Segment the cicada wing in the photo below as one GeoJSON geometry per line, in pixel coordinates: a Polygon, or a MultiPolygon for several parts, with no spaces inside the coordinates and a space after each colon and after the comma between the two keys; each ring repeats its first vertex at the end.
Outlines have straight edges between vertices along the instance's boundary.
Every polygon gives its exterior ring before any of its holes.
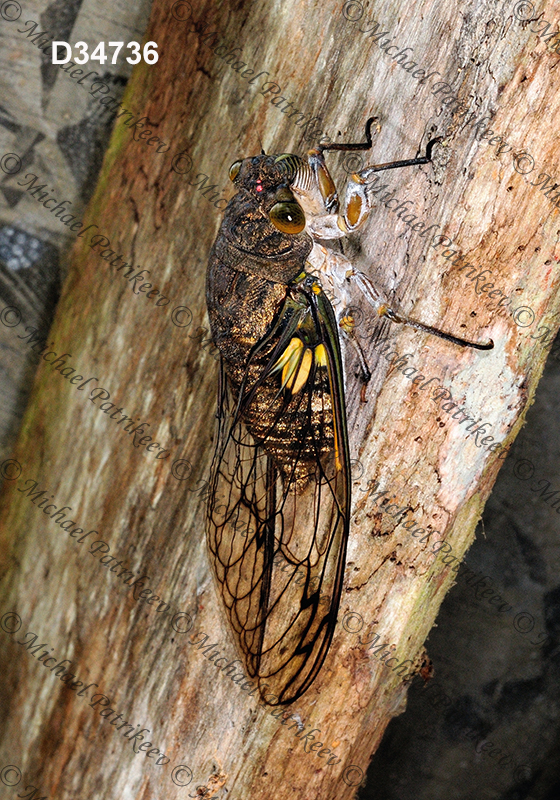
{"type": "Polygon", "coordinates": [[[265,586],[265,554],[274,540],[272,529],[268,530],[265,523],[268,517],[274,519],[274,490],[267,456],[256,444],[254,438],[235,414],[236,400],[227,379],[222,373],[222,388],[218,416],[218,436],[212,469],[207,510],[207,528],[209,549],[213,558],[213,567],[230,620],[246,658],[251,651],[260,649],[258,641],[264,630],[264,611],[266,607],[265,586]],[[250,639],[249,648],[244,642],[250,639]]]}
{"type": "Polygon", "coordinates": [[[307,298],[305,336],[294,325],[280,330],[247,366],[254,380],[236,394],[227,376],[223,375],[219,417],[219,433],[213,465],[208,510],[208,541],[222,597],[251,677],[256,678],[263,695],[271,705],[291,703],[305,692],[320,671],[332,639],[342,590],[349,523],[349,463],[340,350],[333,310],[324,296],[307,298]]]}

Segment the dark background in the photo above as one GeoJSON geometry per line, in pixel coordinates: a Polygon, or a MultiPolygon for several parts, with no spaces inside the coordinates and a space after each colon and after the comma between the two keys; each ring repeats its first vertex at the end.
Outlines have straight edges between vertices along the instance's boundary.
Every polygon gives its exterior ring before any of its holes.
{"type": "MultiPolygon", "coordinates": [[[[560,520],[554,507],[530,487],[560,487],[560,444],[557,399],[560,388],[560,362],[550,357],[524,427],[500,473],[465,563],[487,581],[513,610],[502,614],[485,599],[477,599],[477,588],[460,579],[447,596],[425,647],[433,664],[432,689],[418,676],[410,687],[407,710],[392,721],[369,769],[367,785],[359,791],[360,800],[486,800],[542,800],[560,797],[559,761],[560,597],[558,532],[560,520]],[[480,748],[490,741],[510,763],[500,764],[480,748]],[[530,467],[516,468],[522,458],[534,465],[534,478],[523,480],[530,467]],[[532,644],[544,630],[550,638],[543,647],[532,644]]],[[[47,182],[55,197],[72,201],[71,213],[79,215],[92,193],[113,125],[96,101],[74,85],[12,26],[0,25],[2,100],[0,104],[0,152],[19,152],[26,167],[47,182]]],[[[74,234],[65,235],[63,226],[22,189],[18,191],[4,173],[0,173],[0,306],[17,306],[28,323],[47,329],[54,311],[74,234]]],[[[28,4],[21,18],[39,21],[38,30],[51,30],[58,40],[78,41],[82,27],[95,27],[99,40],[141,40],[151,6],[147,0],[133,2],[58,0],[51,4],[28,4]]],[[[0,461],[10,456],[34,376],[37,357],[0,324],[0,461]]],[[[122,94],[132,67],[122,59],[101,66],[103,80],[111,85],[113,94],[122,94]]]]}

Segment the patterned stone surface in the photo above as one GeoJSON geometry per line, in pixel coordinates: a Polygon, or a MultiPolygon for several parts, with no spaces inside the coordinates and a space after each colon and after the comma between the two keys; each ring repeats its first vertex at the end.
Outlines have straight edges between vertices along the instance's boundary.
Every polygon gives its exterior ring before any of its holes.
{"type": "MultiPolygon", "coordinates": [[[[110,115],[88,91],[89,84],[79,85],[35,45],[31,38],[40,31],[50,32],[48,39],[70,42],[87,41],[90,54],[99,41],[141,41],[148,21],[151,4],[148,0],[56,0],[52,3],[25,2],[19,20],[0,19],[0,156],[14,152],[21,160],[21,168],[16,175],[0,170],[0,306],[14,306],[20,311],[22,319],[17,332],[0,324],[0,458],[8,454],[14,442],[33,378],[36,362],[26,346],[17,338],[24,325],[48,327],[57,301],[65,259],[76,235],[26,190],[25,174],[34,174],[58,202],[66,200],[69,211],[78,220],[92,192],[113,125],[114,115],[110,115]]],[[[133,67],[122,54],[112,66],[110,57],[104,65],[90,61],[85,69],[97,71],[110,88],[111,94],[120,99],[133,67]]],[[[7,15],[16,14],[14,5],[6,10],[7,15]]],[[[13,169],[13,161],[8,163],[8,171],[13,169]]]]}

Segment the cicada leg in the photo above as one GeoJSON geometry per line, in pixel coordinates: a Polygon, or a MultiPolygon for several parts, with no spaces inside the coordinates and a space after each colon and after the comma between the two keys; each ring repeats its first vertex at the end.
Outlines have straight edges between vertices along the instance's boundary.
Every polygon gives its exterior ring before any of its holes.
{"type": "MultiPolygon", "coordinates": [[[[352,174],[347,185],[343,207],[341,211],[337,190],[327,167],[324,155],[325,151],[356,151],[372,149],[372,124],[378,120],[373,117],[367,120],[365,131],[366,142],[321,144],[307,152],[308,163],[291,187],[295,194],[306,201],[303,205],[309,218],[308,229],[312,236],[325,239],[339,238],[360,228],[368,218],[372,207],[367,191],[367,187],[370,176],[375,172],[409,166],[431,163],[433,147],[442,137],[435,138],[428,143],[425,156],[368,166],[358,172],[352,174]]],[[[381,128],[377,125],[377,132],[381,128]]]]}
{"type": "Polygon", "coordinates": [[[358,143],[319,145],[307,153],[307,163],[299,170],[291,187],[304,209],[307,221],[307,230],[313,238],[334,239],[343,237],[345,233],[342,216],[339,212],[339,201],[336,187],[327,167],[323,153],[327,150],[338,150],[347,151],[368,149],[372,147],[371,127],[376,118],[370,118],[366,124],[366,142],[358,143]]]}
{"type": "Polygon", "coordinates": [[[365,298],[376,311],[379,317],[385,317],[393,322],[407,325],[423,332],[430,333],[458,345],[483,350],[493,349],[494,345],[492,340],[482,343],[473,342],[460,338],[434,327],[426,325],[410,318],[401,311],[397,311],[388,305],[369,278],[357,270],[353,270],[347,277],[351,280],[354,280],[362,292],[365,298]]]}
{"type": "Polygon", "coordinates": [[[342,338],[352,346],[357,356],[360,369],[360,378],[362,382],[362,387],[360,397],[363,403],[367,402],[365,395],[367,385],[372,377],[372,374],[367,362],[366,356],[360,343],[355,334],[353,322],[350,331],[347,327],[349,317],[340,320],[340,326],[342,338]]]}
{"type": "Polygon", "coordinates": [[[322,195],[325,210],[330,214],[334,214],[338,212],[339,208],[338,198],[335,185],[328,171],[323,154],[326,150],[351,151],[371,149],[372,145],[371,128],[376,119],[373,117],[367,120],[365,132],[366,141],[362,143],[343,143],[324,145],[320,144],[315,148],[308,152],[308,162],[322,195]]]}
{"type": "Polygon", "coordinates": [[[425,156],[411,159],[389,162],[384,164],[368,166],[358,172],[351,174],[350,179],[347,185],[343,211],[339,214],[338,225],[344,232],[349,233],[354,231],[361,227],[371,212],[371,205],[367,189],[370,176],[374,173],[379,171],[429,163],[432,159],[433,146],[442,139],[438,137],[428,143],[425,156]]]}

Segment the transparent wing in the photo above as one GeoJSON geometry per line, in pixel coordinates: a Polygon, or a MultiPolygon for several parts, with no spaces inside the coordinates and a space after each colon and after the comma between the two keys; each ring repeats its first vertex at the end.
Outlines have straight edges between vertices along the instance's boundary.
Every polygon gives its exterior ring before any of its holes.
{"type": "Polygon", "coordinates": [[[213,462],[207,515],[208,541],[218,585],[250,677],[257,679],[263,699],[273,705],[290,703],[302,695],[318,674],[332,640],[343,583],[350,505],[349,461],[341,358],[336,322],[330,303],[316,285],[315,291],[299,290],[296,300],[287,301],[268,336],[250,355],[242,385],[234,385],[223,365],[221,370],[217,444],[213,462]]]}

